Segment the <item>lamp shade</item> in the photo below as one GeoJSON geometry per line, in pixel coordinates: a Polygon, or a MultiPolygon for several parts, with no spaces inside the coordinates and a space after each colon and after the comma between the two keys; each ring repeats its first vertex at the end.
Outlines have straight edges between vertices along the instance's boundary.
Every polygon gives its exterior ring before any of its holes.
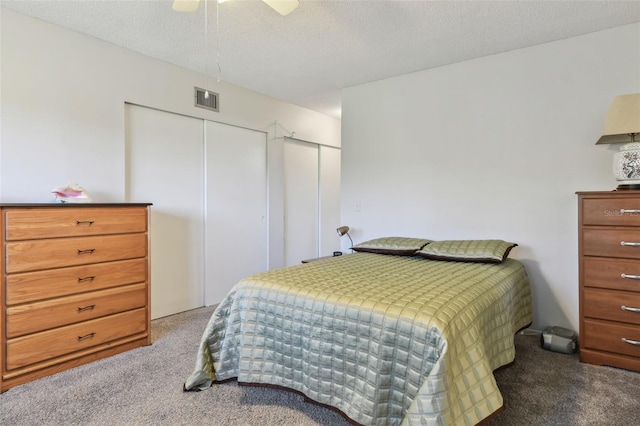
{"type": "Polygon", "coordinates": [[[350,228],[347,226],[342,226],[338,228],[337,227],[337,232],[339,236],[343,236],[343,235],[347,234],[350,228]]]}
{"type": "Polygon", "coordinates": [[[640,133],[640,93],[630,94],[617,96],[613,101],[605,118],[603,133],[602,137],[595,144],[600,144],[625,143],[633,141],[631,135],[640,133]]]}

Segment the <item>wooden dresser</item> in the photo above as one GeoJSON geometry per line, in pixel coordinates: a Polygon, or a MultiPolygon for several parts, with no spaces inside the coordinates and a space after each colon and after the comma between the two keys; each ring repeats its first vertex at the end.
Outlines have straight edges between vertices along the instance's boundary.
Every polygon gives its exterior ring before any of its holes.
{"type": "Polygon", "coordinates": [[[640,191],[613,191],[609,192],[578,192],[579,204],[579,257],[580,349],[580,360],[587,363],[613,366],[640,371],[640,191]]]}
{"type": "Polygon", "coordinates": [[[150,204],[0,204],[1,224],[0,300],[2,313],[0,317],[1,342],[0,355],[1,372],[0,391],[54,373],[141,346],[151,344],[150,323],[150,301],[148,220],[150,204]]]}

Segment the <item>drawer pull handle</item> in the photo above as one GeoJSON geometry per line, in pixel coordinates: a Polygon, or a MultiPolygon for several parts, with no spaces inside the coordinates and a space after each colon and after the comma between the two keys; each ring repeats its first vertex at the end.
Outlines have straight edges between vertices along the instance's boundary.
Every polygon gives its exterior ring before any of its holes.
{"type": "Polygon", "coordinates": [[[624,338],[621,338],[622,342],[630,344],[636,346],[640,346],[640,341],[633,340],[624,338]]]}
{"type": "Polygon", "coordinates": [[[621,273],[621,278],[623,278],[635,280],[640,280],[640,275],[633,275],[621,273]]]}
{"type": "Polygon", "coordinates": [[[628,242],[622,241],[621,240],[620,245],[624,246],[635,247],[640,247],[640,242],[628,242]]]}
{"type": "Polygon", "coordinates": [[[624,311],[627,311],[636,313],[640,313],[640,308],[628,307],[624,305],[621,305],[621,309],[624,311]]]}
{"type": "Polygon", "coordinates": [[[78,342],[82,341],[83,340],[89,339],[94,337],[95,333],[96,332],[92,332],[92,333],[87,334],[83,336],[78,336],[77,338],[78,342]]]}
{"type": "Polygon", "coordinates": [[[78,313],[85,311],[92,310],[94,309],[96,305],[94,303],[93,305],[89,305],[84,307],[78,307],[77,312],[78,310],[78,313]]]}
{"type": "Polygon", "coordinates": [[[78,255],[87,254],[93,254],[95,250],[96,249],[90,249],[82,250],[78,249],[77,252],[78,255]]]}
{"type": "MultiPolygon", "coordinates": [[[[87,276],[89,277],[78,278],[78,283],[81,283],[89,281],[90,282],[94,281],[95,277],[96,276],[87,276]]],[[[640,278],[640,277],[638,278],[639,280],[640,278]]]]}
{"type": "Polygon", "coordinates": [[[76,226],[91,226],[94,222],[95,221],[76,221],[76,226]]]}

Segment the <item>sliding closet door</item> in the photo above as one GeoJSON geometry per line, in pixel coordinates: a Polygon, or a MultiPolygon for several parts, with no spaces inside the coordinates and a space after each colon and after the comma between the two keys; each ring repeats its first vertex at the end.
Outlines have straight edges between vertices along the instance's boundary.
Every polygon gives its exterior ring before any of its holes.
{"type": "Polygon", "coordinates": [[[205,305],[219,303],[232,287],[241,279],[254,273],[265,271],[268,267],[267,240],[267,178],[266,137],[265,133],[218,123],[206,121],[206,180],[205,305]]]}
{"type": "Polygon", "coordinates": [[[284,145],[284,202],[285,208],[284,234],[285,266],[298,265],[304,259],[317,257],[319,253],[319,197],[319,152],[318,145],[287,138],[284,145]]]}
{"type": "Polygon", "coordinates": [[[154,319],[202,306],[203,293],[204,224],[203,211],[204,198],[203,193],[204,174],[203,163],[203,121],[197,119],[137,106],[126,105],[127,200],[131,202],[151,202],[150,238],[151,244],[151,314],[154,319]]]}
{"type": "Polygon", "coordinates": [[[340,226],[350,224],[344,224],[340,223],[340,209],[341,149],[327,146],[320,146],[319,171],[319,179],[320,227],[319,231],[320,245],[320,256],[330,255],[335,251],[340,250],[340,238],[337,234],[336,229],[340,226]]]}

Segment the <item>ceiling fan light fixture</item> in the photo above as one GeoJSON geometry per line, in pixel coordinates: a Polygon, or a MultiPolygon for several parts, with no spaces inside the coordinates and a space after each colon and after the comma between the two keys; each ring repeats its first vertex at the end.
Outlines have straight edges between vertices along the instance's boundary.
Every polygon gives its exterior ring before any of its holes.
{"type": "Polygon", "coordinates": [[[199,0],[174,0],[172,7],[172,9],[178,12],[195,12],[198,8],[199,4],[199,0]]]}
{"type": "Polygon", "coordinates": [[[299,0],[262,0],[277,12],[283,16],[285,16],[292,12],[297,8],[299,4],[299,0]]]}

